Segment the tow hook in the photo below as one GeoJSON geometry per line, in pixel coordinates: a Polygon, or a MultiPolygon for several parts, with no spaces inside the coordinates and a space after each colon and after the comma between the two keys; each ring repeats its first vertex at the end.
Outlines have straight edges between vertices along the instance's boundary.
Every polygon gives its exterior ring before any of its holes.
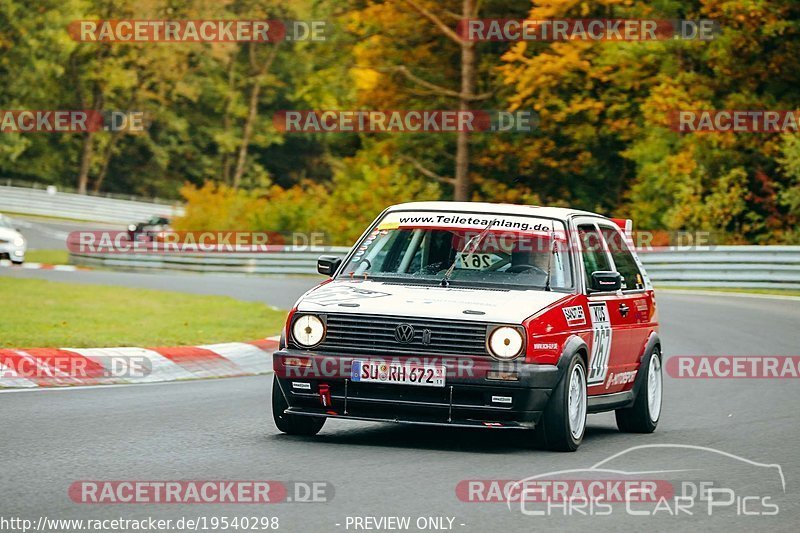
{"type": "Polygon", "coordinates": [[[323,407],[331,407],[332,403],[330,391],[330,388],[328,384],[323,383],[319,385],[319,394],[321,403],[323,407]]]}

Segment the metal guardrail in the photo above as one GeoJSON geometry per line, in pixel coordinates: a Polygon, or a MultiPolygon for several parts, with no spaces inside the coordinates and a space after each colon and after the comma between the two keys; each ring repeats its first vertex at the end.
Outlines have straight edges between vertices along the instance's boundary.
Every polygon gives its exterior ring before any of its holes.
{"type": "Polygon", "coordinates": [[[662,249],[638,253],[655,285],[664,286],[752,288],[771,288],[800,289],[800,246],[718,246],[697,250],[681,248],[671,249],[662,249]]]}
{"type": "Polygon", "coordinates": [[[284,251],[259,253],[214,253],[168,254],[164,253],[152,254],[84,254],[70,253],[70,263],[87,266],[99,266],[129,269],[154,269],[188,271],[207,273],[281,274],[316,274],[316,259],[323,254],[344,255],[351,249],[347,247],[287,247],[284,251]]]}
{"type": "Polygon", "coordinates": [[[183,208],[179,206],[83,195],[58,191],[54,188],[44,189],[28,188],[0,185],[0,211],[59,217],[97,222],[104,222],[124,224],[145,220],[155,215],[171,218],[183,214],[183,208]]]}
{"type": "MultiPolygon", "coordinates": [[[[800,289],[800,246],[720,246],[706,249],[665,248],[639,253],[650,277],[657,286],[683,286],[749,288],[775,288],[800,289]]],[[[256,274],[314,274],[316,270],[316,259],[323,254],[343,255],[350,251],[348,247],[290,247],[283,251],[267,253],[205,254],[143,254],[125,255],[119,254],[93,255],[69,254],[74,264],[130,269],[154,269],[205,272],[218,272],[256,274]]]]}
{"type": "MultiPolygon", "coordinates": [[[[175,203],[174,200],[168,200],[156,197],[100,191],[96,192],[90,189],[86,191],[86,195],[94,197],[120,199],[130,201],[168,205],[175,203]]],[[[52,184],[13,178],[2,178],[0,181],[0,186],[13,186],[23,188],[44,190],[54,186],[61,192],[74,193],[78,193],[77,188],[61,184],[56,186],[52,184]]]]}

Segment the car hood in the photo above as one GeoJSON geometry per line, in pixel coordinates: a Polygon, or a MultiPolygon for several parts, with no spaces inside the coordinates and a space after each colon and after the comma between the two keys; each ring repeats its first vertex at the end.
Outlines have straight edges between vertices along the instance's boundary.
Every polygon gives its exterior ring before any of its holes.
{"type": "Polygon", "coordinates": [[[372,281],[355,281],[347,280],[324,283],[306,293],[298,302],[298,310],[303,312],[365,314],[405,317],[442,318],[454,320],[495,322],[520,324],[527,318],[544,308],[571,295],[560,292],[548,292],[540,290],[501,290],[427,286],[387,283],[372,281]]]}
{"type": "Polygon", "coordinates": [[[9,228],[0,227],[0,239],[11,241],[17,237],[22,235],[19,232],[13,229],[9,228]]]}

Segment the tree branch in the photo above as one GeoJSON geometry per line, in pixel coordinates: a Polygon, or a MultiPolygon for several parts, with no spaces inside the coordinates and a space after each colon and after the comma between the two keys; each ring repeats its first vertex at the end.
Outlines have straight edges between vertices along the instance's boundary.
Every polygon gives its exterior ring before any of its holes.
{"type": "Polygon", "coordinates": [[[435,84],[417,76],[410,71],[406,66],[393,66],[395,67],[377,68],[371,68],[379,72],[384,72],[388,71],[401,73],[405,78],[414,83],[429,90],[428,94],[456,98],[471,102],[487,100],[493,96],[493,92],[489,92],[478,94],[466,94],[435,84]]]}
{"type": "Polygon", "coordinates": [[[444,35],[460,45],[463,45],[468,42],[472,44],[471,42],[463,40],[455,31],[446,24],[436,15],[414,0],[402,0],[409,5],[420,14],[434,24],[444,35]]]}
{"type": "Polygon", "coordinates": [[[457,91],[446,88],[423,79],[411,73],[407,67],[403,66],[396,66],[391,69],[398,72],[411,81],[429,90],[435,94],[456,98],[460,98],[461,94],[457,91]]]}
{"type": "Polygon", "coordinates": [[[448,10],[444,10],[443,13],[448,17],[452,19],[457,21],[461,21],[463,18],[461,14],[448,10]]]}
{"type": "Polygon", "coordinates": [[[400,159],[405,161],[411,164],[414,168],[427,177],[428,177],[437,181],[451,185],[455,185],[455,180],[452,178],[445,177],[438,174],[425,167],[417,160],[409,156],[403,155],[399,155],[400,159]]]}

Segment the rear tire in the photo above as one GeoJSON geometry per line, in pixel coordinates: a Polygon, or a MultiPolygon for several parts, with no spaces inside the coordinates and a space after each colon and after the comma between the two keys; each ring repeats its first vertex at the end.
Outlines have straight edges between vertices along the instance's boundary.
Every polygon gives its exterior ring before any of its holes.
{"type": "Polygon", "coordinates": [[[572,358],[563,377],[554,390],[540,421],[535,430],[537,443],[550,450],[573,452],[577,450],[581,443],[585,433],[587,414],[587,395],[586,372],[585,364],[579,353],[575,353],[572,358]]]}
{"type": "Polygon", "coordinates": [[[322,417],[313,417],[307,416],[286,414],[284,411],[289,407],[276,377],[274,376],[272,390],[272,413],[275,424],[281,432],[291,435],[311,436],[315,435],[320,431],[324,424],[326,419],[322,417]]]}
{"type": "Polygon", "coordinates": [[[639,378],[643,381],[633,405],[628,408],[615,410],[617,425],[620,431],[631,433],[652,433],[657,427],[661,412],[662,405],[663,381],[660,349],[656,346],[648,359],[644,362],[639,372],[643,371],[647,373],[639,378]]]}

